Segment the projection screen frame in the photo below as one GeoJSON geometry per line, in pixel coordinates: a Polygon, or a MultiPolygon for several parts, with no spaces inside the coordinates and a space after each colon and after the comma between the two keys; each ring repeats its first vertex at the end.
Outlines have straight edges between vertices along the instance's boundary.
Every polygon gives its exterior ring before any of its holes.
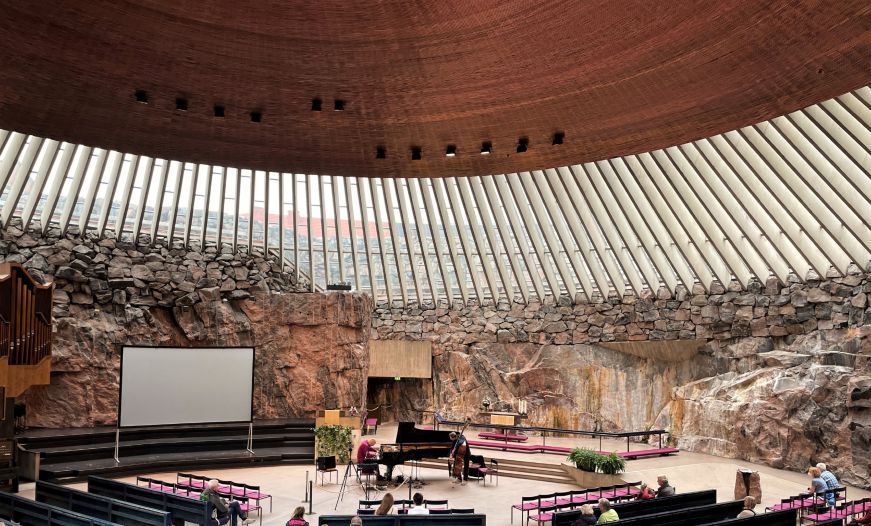
{"type": "Polygon", "coordinates": [[[236,347],[228,346],[209,346],[187,347],[191,349],[208,349],[212,350],[233,349],[250,349],[252,362],[251,373],[250,419],[246,420],[219,421],[205,422],[196,422],[165,424],[152,424],[129,426],[121,426],[121,416],[123,384],[124,351],[129,347],[155,349],[184,349],[184,347],[169,345],[122,345],[121,348],[119,370],[119,381],[118,400],[116,422],[116,430],[125,429],[147,428],[200,425],[204,426],[222,424],[235,424],[246,423],[253,426],[254,414],[254,388],[256,357],[256,350],[254,346],[240,346],[236,347]]]}

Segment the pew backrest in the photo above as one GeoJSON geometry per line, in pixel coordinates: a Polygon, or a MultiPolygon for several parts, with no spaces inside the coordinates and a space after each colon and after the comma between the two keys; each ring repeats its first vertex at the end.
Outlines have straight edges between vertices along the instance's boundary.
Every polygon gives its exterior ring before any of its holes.
{"type": "Polygon", "coordinates": [[[93,494],[67,487],[42,481],[36,481],[35,501],[48,504],[86,515],[126,526],[171,526],[171,512],[143,506],[104,496],[93,494]]]}
{"type": "Polygon", "coordinates": [[[621,516],[620,524],[627,526],[693,526],[735,518],[743,508],[743,501],[739,500],[702,506],[693,507],[651,514],[625,519],[621,516]]]}
{"type": "MultiPolygon", "coordinates": [[[[795,526],[798,516],[798,509],[785,509],[787,510],[776,511],[765,513],[759,513],[754,516],[742,519],[735,518],[706,524],[703,526],[795,526]]],[[[840,520],[831,524],[842,524],[840,520]]],[[[817,526],[825,525],[827,523],[817,523],[817,526]]]]}
{"type": "MultiPolygon", "coordinates": [[[[705,490],[697,492],[681,493],[672,496],[658,498],[650,500],[638,500],[614,504],[613,506],[622,520],[647,515],[695,507],[716,504],[716,490],[705,490]]],[[[580,517],[580,510],[554,513],[552,526],[568,526],[580,517]]]]}
{"type": "Polygon", "coordinates": [[[209,503],[193,498],[160,491],[95,476],[88,476],[88,492],[99,495],[150,508],[170,512],[174,522],[186,521],[204,526],[210,526],[212,508],[209,503]]]}
{"type": "Polygon", "coordinates": [[[8,493],[0,492],[0,517],[23,526],[119,526],[114,523],[87,516],[82,514],[8,493]]]}
{"type": "MultiPolygon", "coordinates": [[[[486,516],[477,514],[450,514],[448,515],[401,515],[379,516],[365,516],[363,520],[365,526],[486,526],[486,516]]],[[[323,526],[348,526],[353,515],[324,515],[319,518],[318,525],[323,526]]]]}

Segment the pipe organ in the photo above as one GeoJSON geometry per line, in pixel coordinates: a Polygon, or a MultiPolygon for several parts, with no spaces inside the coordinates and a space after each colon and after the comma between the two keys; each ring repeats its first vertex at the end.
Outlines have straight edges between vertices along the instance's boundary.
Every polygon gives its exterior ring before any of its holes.
{"type": "Polygon", "coordinates": [[[52,304],[53,284],[43,285],[36,282],[23,267],[16,263],[0,263],[0,387],[5,388],[5,397],[15,397],[21,394],[32,385],[47,385],[50,379],[52,325],[52,304]]]}

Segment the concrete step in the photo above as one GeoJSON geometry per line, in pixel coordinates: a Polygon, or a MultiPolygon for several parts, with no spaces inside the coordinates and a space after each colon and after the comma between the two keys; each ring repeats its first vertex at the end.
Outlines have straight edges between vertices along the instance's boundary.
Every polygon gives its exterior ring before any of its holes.
{"type": "MultiPolygon", "coordinates": [[[[505,477],[556,483],[567,484],[574,484],[573,479],[567,475],[559,465],[497,458],[495,459],[499,464],[499,470],[500,476],[505,477]]],[[[447,458],[443,460],[426,460],[420,463],[420,467],[442,470],[446,469],[447,458]]],[[[485,457],[489,459],[493,457],[485,457]]]]}

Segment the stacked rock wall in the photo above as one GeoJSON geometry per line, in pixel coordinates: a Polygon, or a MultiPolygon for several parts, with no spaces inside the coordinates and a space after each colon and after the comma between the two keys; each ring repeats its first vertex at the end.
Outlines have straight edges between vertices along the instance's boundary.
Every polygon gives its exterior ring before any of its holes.
{"type": "MultiPolygon", "coordinates": [[[[433,341],[433,387],[408,384],[404,402],[393,406],[395,418],[418,418],[421,410],[438,409],[453,417],[480,417],[482,399],[489,398],[497,409],[516,408],[517,399],[527,399],[531,424],[610,430],[668,429],[678,447],[800,470],[822,460],[834,465],[849,483],[871,485],[868,462],[871,452],[871,273],[852,266],[848,275],[781,282],[753,283],[744,291],[735,283],[710,290],[679,291],[675,298],[666,292],[585,304],[552,303],[392,307],[380,302],[373,316],[372,339],[408,339],[433,341]],[[658,353],[647,357],[602,347],[601,342],[700,340],[700,351],[689,355],[658,353]]],[[[388,399],[390,394],[370,392],[370,400],[388,399]]]]}
{"type": "Polygon", "coordinates": [[[51,386],[34,386],[25,394],[28,426],[65,427],[106,425],[115,423],[118,395],[119,352],[122,345],[255,346],[255,416],[271,418],[312,416],[318,408],[361,406],[365,399],[372,303],[368,296],[354,293],[301,293],[308,285],[296,284],[291,273],[282,272],[277,262],[255,251],[251,255],[212,248],[188,249],[179,244],[151,246],[146,238],[137,242],[81,236],[75,231],[24,232],[14,223],[0,234],[0,261],[21,262],[38,281],[55,281],[54,308],[53,370],[51,386]]]}

